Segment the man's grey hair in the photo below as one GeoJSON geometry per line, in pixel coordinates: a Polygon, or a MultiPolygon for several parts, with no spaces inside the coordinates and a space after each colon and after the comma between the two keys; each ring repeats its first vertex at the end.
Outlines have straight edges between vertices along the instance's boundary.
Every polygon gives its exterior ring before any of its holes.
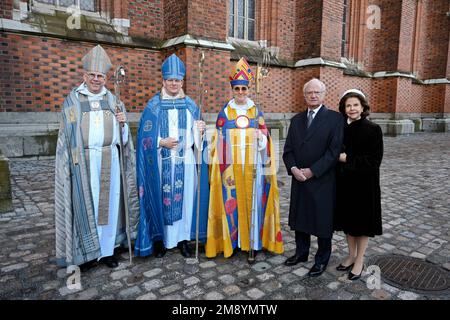
{"type": "Polygon", "coordinates": [[[314,78],[305,83],[305,84],[303,88],[303,92],[305,95],[307,87],[311,84],[316,83],[318,83],[321,87],[321,91],[324,92],[326,91],[326,86],[323,82],[316,78],[314,78]]]}

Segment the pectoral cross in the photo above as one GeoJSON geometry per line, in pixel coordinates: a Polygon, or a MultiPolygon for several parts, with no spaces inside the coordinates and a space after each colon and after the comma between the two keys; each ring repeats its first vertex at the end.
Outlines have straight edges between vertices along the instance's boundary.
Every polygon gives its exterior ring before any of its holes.
{"type": "Polygon", "coordinates": [[[99,117],[96,111],[96,116],[94,120],[95,127],[98,128],[100,127],[101,120],[100,119],[100,115],[99,117]]]}

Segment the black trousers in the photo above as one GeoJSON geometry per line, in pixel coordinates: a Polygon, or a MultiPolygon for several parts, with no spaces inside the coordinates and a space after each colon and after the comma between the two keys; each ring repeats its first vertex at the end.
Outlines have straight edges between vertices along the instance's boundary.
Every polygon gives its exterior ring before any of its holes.
{"type": "MultiPolygon", "coordinates": [[[[322,264],[327,265],[331,255],[332,243],[332,238],[324,238],[318,237],[318,249],[315,256],[315,264],[320,265],[322,264]]],[[[310,234],[305,233],[300,231],[295,231],[296,249],[296,254],[300,256],[308,256],[310,247],[310,238],[311,238],[310,234]]]]}

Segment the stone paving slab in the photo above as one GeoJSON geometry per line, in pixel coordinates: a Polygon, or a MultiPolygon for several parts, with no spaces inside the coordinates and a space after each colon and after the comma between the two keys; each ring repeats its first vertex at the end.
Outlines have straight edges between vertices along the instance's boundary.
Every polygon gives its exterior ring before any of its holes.
{"type": "MultiPolygon", "coordinates": [[[[359,280],[352,282],[335,269],[347,252],[345,238],[342,233],[335,233],[333,240],[333,252],[327,271],[319,278],[308,278],[306,274],[313,263],[313,258],[317,245],[313,238],[310,260],[293,267],[285,267],[283,261],[295,251],[294,233],[286,225],[289,205],[290,181],[281,164],[279,169],[281,220],[286,251],[282,256],[265,252],[259,253],[253,266],[249,266],[246,261],[247,256],[241,252],[229,259],[220,258],[208,259],[201,250],[199,265],[190,265],[179,253],[177,249],[169,250],[163,259],[149,258],[134,258],[134,264],[129,266],[127,250],[118,249],[116,255],[119,259],[119,268],[112,270],[101,264],[80,275],[81,286],[76,289],[73,274],[56,266],[54,244],[54,158],[41,160],[18,159],[10,162],[14,211],[0,215],[0,299],[65,299],[212,300],[303,300],[307,299],[360,300],[439,300],[450,299],[450,292],[420,293],[399,289],[382,282],[380,288],[369,289],[366,283],[367,273],[359,280]]],[[[393,253],[422,259],[438,265],[448,272],[450,268],[450,152],[450,133],[418,133],[397,137],[384,137],[385,153],[381,170],[382,205],[384,234],[370,240],[366,255],[368,259],[381,254],[393,253]]]]}

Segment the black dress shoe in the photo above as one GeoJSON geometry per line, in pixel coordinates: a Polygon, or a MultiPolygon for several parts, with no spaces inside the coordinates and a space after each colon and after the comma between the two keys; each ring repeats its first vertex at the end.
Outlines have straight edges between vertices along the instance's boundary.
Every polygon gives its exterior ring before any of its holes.
{"type": "Polygon", "coordinates": [[[298,255],[297,254],[287,259],[284,263],[287,266],[292,266],[298,264],[300,262],[307,262],[308,260],[308,256],[304,256],[298,255]]]}
{"type": "Polygon", "coordinates": [[[240,252],[240,248],[236,247],[235,249],[234,247],[232,254],[227,258],[230,258],[236,255],[239,250],[240,252]]]}
{"type": "Polygon", "coordinates": [[[311,277],[317,277],[321,275],[326,269],[327,265],[323,264],[318,265],[316,264],[315,263],[308,273],[308,276],[311,277]]]}
{"type": "Polygon", "coordinates": [[[113,256],[109,256],[100,259],[100,262],[106,265],[110,268],[116,268],[118,265],[118,263],[115,257],[113,256]]]}
{"type": "Polygon", "coordinates": [[[348,275],[348,279],[352,281],[358,280],[360,278],[365,267],[363,264],[363,267],[359,275],[354,274],[350,271],[348,275]]]}
{"type": "Polygon", "coordinates": [[[347,266],[345,266],[341,264],[335,268],[337,269],[335,270],[342,271],[350,271],[352,268],[354,264],[353,262],[351,265],[347,266]]]}
{"type": "Polygon", "coordinates": [[[191,250],[188,245],[186,240],[179,242],[177,246],[180,250],[182,256],[186,258],[190,258],[193,255],[191,250]]]}
{"type": "Polygon", "coordinates": [[[96,265],[97,267],[97,261],[95,260],[91,260],[93,261],[90,261],[80,265],[79,267],[81,272],[85,272],[95,267],[96,265]]]}
{"type": "Polygon", "coordinates": [[[154,244],[154,251],[153,253],[156,258],[161,258],[165,255],[166,251],[166,248],[164,246],[163,241],[156,241],[154,244]]]}

